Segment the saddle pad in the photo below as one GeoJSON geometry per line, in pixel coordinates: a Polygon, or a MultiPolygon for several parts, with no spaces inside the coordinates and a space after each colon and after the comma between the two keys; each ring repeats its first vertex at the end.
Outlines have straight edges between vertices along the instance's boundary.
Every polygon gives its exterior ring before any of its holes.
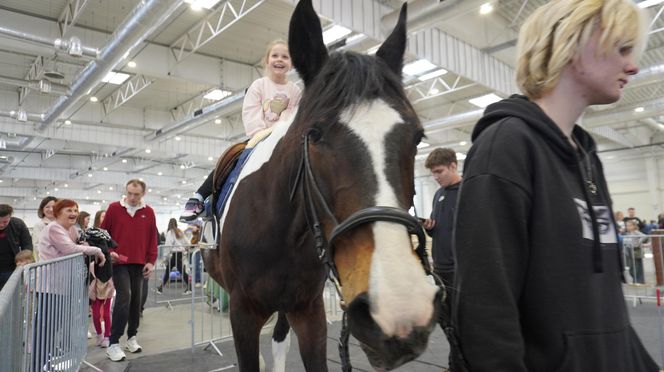
{"type": "Polygon", "coordinates": [[[205,201],[205,208],[208,215],[212,215],[212,208],[214,207],[214,214],[217,218],[221,215],[230,193],[237,181],[240,173],[255,147],[272,133],[272,128],[268,128],[259,132],[246,143],[237,144],[228,149],[222,156],[217,165],[213,182],[215,193],[205,201]]]}
{"type": "Polygon", "coordinates": [[[237,160],[234,167],[222,185],[221,190],[217,193],[215,209],[215,216],[220,216],[223,210],[226,203],[231,190],[232,190],[244,165],[252,152],[253,152],[253,148],[245,148],[240,155],[237,160]]]}

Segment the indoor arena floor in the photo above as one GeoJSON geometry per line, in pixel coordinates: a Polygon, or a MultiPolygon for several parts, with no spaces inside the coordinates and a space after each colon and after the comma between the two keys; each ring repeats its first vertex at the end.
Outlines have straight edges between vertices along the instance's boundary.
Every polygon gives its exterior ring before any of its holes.
{"type": "MultiPolygon", "coordinates": [[[[178,305],[170,309],[166,307],[155,307],[147,308],[141,321],[138,338],[143,348],[143,353],[131,354],[127,353],[128,360],[121,362],[112,362],[105,357],[105,349],[97,348],[90,339],[86,361],[94,365],[105,372],[118,372],[131,371],[141,372],[172,371],[201,372],[222,371],[237,371],[235,352],[232,339],[215,343],[223,355],[223,358],[211,348],[197,347],[192,354],[190,346],[191,332],[187,323],[190,306],[178,305]]],[[[634,305],[631,301],[627,303],[631,315],[632,323],[647,349],[658,363],[662,363],[662,352],[660,348],[660,321],[656,305],[652,301],[634,305]]],[[[440,328],[436,327],[429,344],[427,351],[416,360],[396,369],[396,371],[440,371],[447,366],[447,358],[449,346],[440,328]]],[[[329,371],[341,371],[337,343],[341,322],[335,321],[328,325],[328,345],[327,354],[329,371]]],[[[350,355],[354,371],[373,371],[357,342],[351,336],[350,355]]],[[[286,371],[305,371],[298,354],[297,340],[293,338],[287,361],[286,371]]],[[[271,371],[272,363],[270,338],[271,330],[267,328],[261,338],[261,347],[266,364],[266,371],[271,371]]],[[[82,366],[81,371],[93,371],[91,367],[82,366]]]]}

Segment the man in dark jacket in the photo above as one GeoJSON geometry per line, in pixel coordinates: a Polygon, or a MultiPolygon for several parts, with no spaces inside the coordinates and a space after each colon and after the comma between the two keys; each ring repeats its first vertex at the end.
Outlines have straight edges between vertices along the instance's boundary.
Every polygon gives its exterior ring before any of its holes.
{"type": "Polygon", "coordinates": [[[32,239],[25,223],[20,218],[12,217],[13,209],[10,205],[4,204],[0,204],[0,290],[4,286],[7,281],[16,267],[15,262],[15,257],[18,252],[22,250],[32,250],[32,239]]]}
{"type": "Polygon", "coordinates": [[[444,330],[450,322],[450,312],[452,301],[454,272],[455,266],[455,257],[452,247],[452,234],[457,195],[462,178],[457,171],[457,160],[455,150],[448,148],[437,148],[430,153],[425,162],[425,167],[430,170],[432,175],[441,188],[434,195],[430,218],[423,222],[424,229],[432,238],[432,256],[434,264],[434,272],[442,279],[446,289],[445,306],[440,313],[439,324],[444,330]]]}

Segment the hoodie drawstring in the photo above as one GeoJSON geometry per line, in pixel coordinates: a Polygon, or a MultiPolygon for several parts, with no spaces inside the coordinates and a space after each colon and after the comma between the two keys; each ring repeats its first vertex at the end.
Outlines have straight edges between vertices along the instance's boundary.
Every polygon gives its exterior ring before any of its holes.
{"type": "Polygon", "coordinates": [[[592,165],[590,155],[584,151],[581,145],[573,135],[572,139],[580,151],[582,151],[589,165],[588,171],[590,174],[586,175],[583,169],[583,161],[577,151],[574,151],[577,161],[577,166],[581,180],[581,187],[591,221],[593,236],[593,248],[592,250],[594,273],[603,273],[603,264],[601,242],[601,237],[599,231],[599,225],[592,202],[587,188],[594,185],[592,178],[592,165]]]}

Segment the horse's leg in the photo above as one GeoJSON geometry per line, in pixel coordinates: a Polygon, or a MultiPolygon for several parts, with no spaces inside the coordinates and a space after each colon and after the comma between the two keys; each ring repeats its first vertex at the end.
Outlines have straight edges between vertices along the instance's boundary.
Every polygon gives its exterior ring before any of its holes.
{"type": "Polygon", "coordinates": [[[251,307],[249,299],[231,294],[230,303],[230,312],[231,326],[233,333],[234,342],[238,359],[239,369],[240,372],[260,372],[259,355],[259,339],[260,331],[269,316],[261,314],[251,307]]]}
{"type": "Polygon", "coordinates": [[[310,306],[299,311],[287,313],[287,317],[290,324],[297,336],[300,352],[306,371],[324,372],[328,370],[326,356],[327,326],[323,298],[321,294],[310,306]]]}
{"type": "Polygon", "coordinates": [[[284,313],[279,312],[276,324],[273,331],[272,340],[273,369],[274,372],[285,372],[286,357],[290,347],[290,333],[289,335],[290,326],[284,313]]]}

